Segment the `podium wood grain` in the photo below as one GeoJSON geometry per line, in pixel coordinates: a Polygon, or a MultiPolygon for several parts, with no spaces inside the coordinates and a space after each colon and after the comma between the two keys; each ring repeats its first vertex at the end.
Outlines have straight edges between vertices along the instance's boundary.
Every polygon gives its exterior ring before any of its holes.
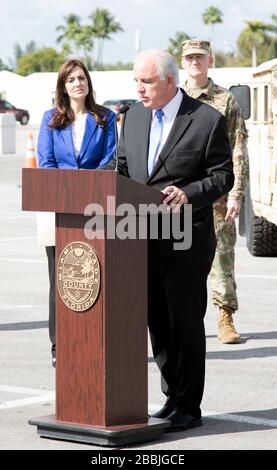
{"type": "MultiPolygon", "coordinates": [[[[47,169],[22,169],[22,210],[56,212],[56,261],[67,245],[77,241],[89,244],[95,252],[100,263],[101,283],[98,298],[91,308],[83,312],[76,312],[65,305],[56,289],[56,344],[57,352],[56,375],[56,415],[31,419],[29,423],[37,426],[38,434],[44,437],[105,445],[121,445],[158,438],[168,423],[164,420],[148,420],[147,409],[147,239],[122,240],[117,237],[113,239],[107,236],[106,228],[94,227],[96,237],[90,241],[85,237],[84,227],[88,217],[84,216],[85,207],[91,203],[100,204],[106,217],[115,217],[115,223],[119,220],[115,212],[121,203],[130,203],[138,212],[139,204],[161,204],[163,197],[160,192],[110,171],[47,169]],[[113,204],[107,204],[108,196],[113,196],[113,204]]],[[[139,218],[135,214],[132,219],[138,226],[139,218]]]]}

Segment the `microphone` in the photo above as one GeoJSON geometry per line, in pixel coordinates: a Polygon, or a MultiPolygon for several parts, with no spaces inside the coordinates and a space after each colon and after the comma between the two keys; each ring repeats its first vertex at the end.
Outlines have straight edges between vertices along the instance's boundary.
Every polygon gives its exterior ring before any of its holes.
{"type": "Polygon", "coordinates": [[[125,105],[121,105],[120,109],[117,114],[117,115],[124,114],[129,110],[130,106],[127,104],[123,104],[125,105]]]}
{"type": "Polygon", "coordinates": [[[119,111],[116,114],[115,121],[114,119],[115,127],[115,132],[116,140],[115,138],[116,143],[115,160],[115,170],[113,171],[118,171],[119,156],[118,155],[118,136],[117,121],[119,117],[125,114],[126,114],[129,109],[130,108],[128,104],[125,104],[121,106],[119,111]]]}

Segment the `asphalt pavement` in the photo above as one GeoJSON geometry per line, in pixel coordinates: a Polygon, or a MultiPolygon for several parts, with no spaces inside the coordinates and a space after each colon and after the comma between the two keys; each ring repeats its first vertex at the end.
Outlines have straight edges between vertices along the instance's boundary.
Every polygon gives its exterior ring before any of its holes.
{"type": "MultiPolygon", "coordinates": [[[[1,372],[0,387],[0,449],[10,450],[19,449],[99,450],[98,446],[39,438],[36,433],[36,428],[27,424],[30,418],[55,413],[55,371],[51,365],[50,346],[47,323],[48,311],[48,282],[46,258],[43,248],[36,244],[36,213],[21,212],[21,169],[24,165],[28,131],[32,132],[36,142],[38,128],[17,125],[16,155],[0,155],[0,268],[1,284],[0,315],[1,372]]],[[[235,317],[235,323],[242,337],[241,345],[223,345],[217,339],[217,311],[209,302],[206,318],[207,348],[207,365],[205,390],[202,406],[204,419],[202,428],[162,435],[162,439],[127,448],[142,451],[191,450],[264,449],[277,449],[277,258],[253,258],[245,247],[245,240],[239,237],[236,249],[236,275],[240,308],[235,317]]],[[[153,360],[149,345],[149,412],[157,409],[165,402],[160,390],[159,373],[153,360]]]]}

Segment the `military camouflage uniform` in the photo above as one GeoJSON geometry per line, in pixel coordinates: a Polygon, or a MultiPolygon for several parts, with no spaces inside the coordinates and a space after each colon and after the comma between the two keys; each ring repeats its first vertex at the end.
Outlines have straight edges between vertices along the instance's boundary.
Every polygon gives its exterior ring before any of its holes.
{"type": "Polygon", "coordinates": [[[183,87],[189,95],[208,104],[224,115],[226,119],[227,129],[229,139],[233,153],[233,160],[235,179],[234,186],[229,194],[223,197],[214,203],[214,222],[217,240],[217,248],[211,272],[211,283],[213,294],[213,301],[214,305],[225,308],[232,314],[238,309],[238,304],[234,271],[234,249],[236,241],[236,232],[235,221],[224,221],[227,210],[227,199],[233,199],[241,201],[243,197],[248,176],[247,139],[247,132],[244,121],[240,109],[234,96],[227,90],[215,84],[210,78],[206,88],[188,89],[185,82],[183,87]]]}

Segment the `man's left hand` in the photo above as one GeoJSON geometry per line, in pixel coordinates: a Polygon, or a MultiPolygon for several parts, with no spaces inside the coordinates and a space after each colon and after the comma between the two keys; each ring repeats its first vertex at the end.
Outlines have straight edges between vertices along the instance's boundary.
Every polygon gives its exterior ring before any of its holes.
{"type": "Polygon", "coordinates": [[[188,199],[184,191],[183,191],[175,186],[168,186],[161,192],[166,196],[162,203],[164,203],[169,205],[171,209],[175,212],[179,210],[181,206],[188,203],[188,199]]]}
{"type": "Polygon", "coordinates": [[[227,212],[225,217],[225,221],[230,221],[235,220],[236,217],[238,217],[240,210],[241,206],[241,202],[238,200],[232,199],[228,199],[227,202],[227,212]]]}

